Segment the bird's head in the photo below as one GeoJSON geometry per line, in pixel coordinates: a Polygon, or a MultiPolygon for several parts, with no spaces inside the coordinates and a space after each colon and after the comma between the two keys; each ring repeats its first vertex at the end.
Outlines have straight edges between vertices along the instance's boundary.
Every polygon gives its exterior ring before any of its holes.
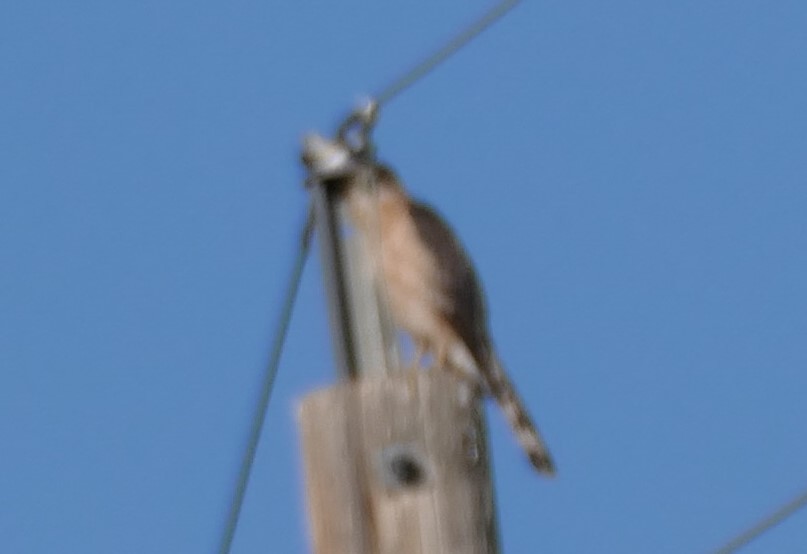
{"type": "Polygon", "coordinates": [[[358,164],[352,151],[344,142],[337,140],[330,140],[312,132],[303,138],[303,146],[301,156],[301,160],[313,178],[324,180],[342,177],[354,173],[358,164]]]}
{"type": "Polygon", "coordinates": [[[382,164],[368,161],[355,153],[341,141],[327,139],[316,134],[309,134],[304,138],[301,156],[302,162],[309,171],[312,179],[323,183],[330,188],[337,189],[344,193],[352,192],[370,192],[374,190],[383,195],[391,194],[400,195],[404,193],[402,185],[391,168],[382,164]]]}

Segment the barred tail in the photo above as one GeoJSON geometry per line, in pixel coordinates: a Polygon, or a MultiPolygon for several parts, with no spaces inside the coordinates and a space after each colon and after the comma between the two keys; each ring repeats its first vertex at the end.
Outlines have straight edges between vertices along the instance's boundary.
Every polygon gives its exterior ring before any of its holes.
{"type": "Polygon", "coordinates": [[[515,390],[498,358],[494,354],[490,359],[490,364],[482,370],[490,392],[504,413],[513,431],[533,466],[540,472],[549,476],[554,476],[556,471],[554,462],[545,443],[525,408],[521,399],[515,390]]]}

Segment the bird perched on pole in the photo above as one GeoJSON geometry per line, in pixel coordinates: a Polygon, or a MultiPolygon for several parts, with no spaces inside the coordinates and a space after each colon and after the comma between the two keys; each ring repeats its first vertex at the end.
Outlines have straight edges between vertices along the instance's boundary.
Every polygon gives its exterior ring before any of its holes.
{"type": "Polygon", "coordinates": [[[549,451],[502,366],[489,334],[485,298],[476,271],[468,254],[452,229],[433,208],[410,197],[399,179],[390,168],[358,154],[339,141],[331,141],[315,135],[306,138],[302,161],[329,187],[333,187],[344,198],[352,222],[372,255],[374,269],[396,325],[410,335],[415,346],[415,365],[430,353],[435,367],[455,372],[492,395],[500,406],[531,463],[541,474],[554,475],[555,466],[549,451]]]}

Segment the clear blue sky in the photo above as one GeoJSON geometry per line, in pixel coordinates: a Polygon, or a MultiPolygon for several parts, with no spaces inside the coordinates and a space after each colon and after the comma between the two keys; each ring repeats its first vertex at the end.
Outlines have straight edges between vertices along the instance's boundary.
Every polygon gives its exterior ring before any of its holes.
{"type": "MultiPolygon", "coordinates": [[[[463,236],[487,287],[495,339],[506,364],[549,440],[560,468],[556,481],[534,476],[496,409],[489,410],[504,553],[702,553],[807,487],[807,4],[803,0],[717,1],[528,1],[475,43],[385,108],[376,134],[380,156],[395,166],[416,195],[438,206],[463,236]]],[[[443,3],[207,1],[61,2],[6,0],[0,11],[0,551],[17,554],[200,553],[216,548],[252,412],[306,200],[297,159],[299,138],[308,129],[328,133],[359,96],[378,90],[492,3],[479,0],[443,3]]],[[[301,553],[307,549],[294,405],[302,395],[334,381],[319,266],[312,258],[306,272],[233,553],[301,553]]],[[[807,510],[747,548],[749,553],[807,552],[807,510]]]]}

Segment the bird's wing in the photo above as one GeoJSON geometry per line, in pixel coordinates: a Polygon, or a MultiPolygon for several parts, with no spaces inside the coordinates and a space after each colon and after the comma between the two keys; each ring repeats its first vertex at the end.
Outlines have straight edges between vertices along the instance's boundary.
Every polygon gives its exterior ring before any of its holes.
{"type": "Polygon", "coordinates": [[[485,301],[477,274],[470,258],[454,232],[441,216],[431,206],[413,200],[410,204],[410,213],[420,238],[433,254],[437,264],[442,297],[448,300],[442,307],[443,315],[471,352],[478,366],[484,366],[488,364],[490,352],[485,301]]]}

